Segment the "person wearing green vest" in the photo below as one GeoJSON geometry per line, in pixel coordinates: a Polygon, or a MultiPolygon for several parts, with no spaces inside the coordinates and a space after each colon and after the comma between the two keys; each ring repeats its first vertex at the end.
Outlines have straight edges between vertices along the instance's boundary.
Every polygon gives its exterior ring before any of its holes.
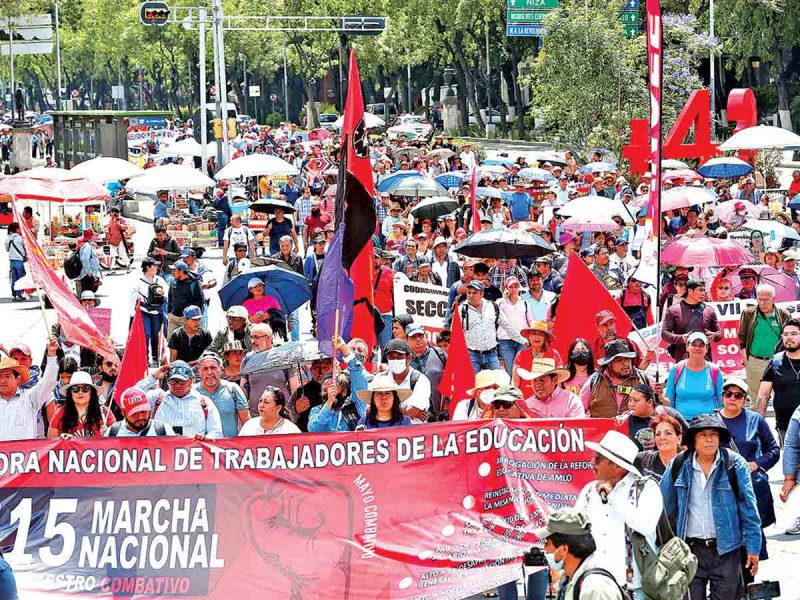
{"type": "Polygon", "coordinates": [[[764,283],[757,286],[756,291],[757,305],[747,307],[743,310],[740,318],[738,338],[742,356],[742,364],[746,370],[746,377],[750,395],[751,410],[757,396],[761,378],[767,364],[772,358],[780,341],[781,333],[784,323],[792,317],[785,309],[775,307],[775,290],[772,285],[764,283]]]}

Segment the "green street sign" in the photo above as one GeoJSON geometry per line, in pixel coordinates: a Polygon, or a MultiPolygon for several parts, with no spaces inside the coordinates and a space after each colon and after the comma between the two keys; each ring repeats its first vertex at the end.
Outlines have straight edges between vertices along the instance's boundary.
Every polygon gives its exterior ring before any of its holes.
{"type": "Polygon", "coordinates": [[[550,11],[534,11],[512,10],[508,10],[507,15],[507,23],[543,23],[550,11]]]}
{"type": "Polygon", "coordinates": [[[640,32],[639,29],[639,25],[624,25],[624,32],[626,37],[631,38],[638,36],[640,32]]]}
{"type": "Polygon", "coordinates": [[[640,22],[639,11],[622,11],[620,14],[619,19],[623,24],[638,25],[640,22]]]}
{"type": "Polygon", "coordinates": [[[554,9],[559,7],[559,0],[506,0],[508,8],[529,9],[554,9]]]}

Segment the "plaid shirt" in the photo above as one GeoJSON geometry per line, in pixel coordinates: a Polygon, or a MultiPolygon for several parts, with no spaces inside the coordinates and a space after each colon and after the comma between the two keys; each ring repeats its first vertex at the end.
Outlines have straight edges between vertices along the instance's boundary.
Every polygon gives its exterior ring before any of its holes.
{"type": "Polygon", "coordinates": [[[380,197],[375,200],[376,213],[379,224],[383,222],[383,221],[389,213],[389,209],[391,206],[391,202],[388,206],[384,206],[380,197]]]}
{"type": "Polygon", "coordinates": [[[301,195],[297,200],[294,206],[297,211],[297,223],[303,224],[307,216],[311,213],[311,209],[312,197],[306,198],[301,195]]]}
{"type": "Polygon", "coordinates": [[[488,277],[491,284],[502,290],[504,282],[508,277],[513,276],[519,280],[521,284],[528,281],[523,271],[519,266],[510,264],[502,265],[499,261],[489,272],[488,277]]]}

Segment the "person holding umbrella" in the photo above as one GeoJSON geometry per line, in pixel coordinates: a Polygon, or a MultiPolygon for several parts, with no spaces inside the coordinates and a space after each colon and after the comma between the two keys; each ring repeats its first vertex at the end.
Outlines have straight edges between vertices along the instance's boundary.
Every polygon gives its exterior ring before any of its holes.
{"type": "Polygon", "coordinates": [[[285,217],[285,208],[275,207],[274,218],[270,218],[263,233],[269,237],[269,254],[272,255],[280,252],[280,238],[290,234],[295,250],[299,250],[299,242],[292,222],[285,217]]]}

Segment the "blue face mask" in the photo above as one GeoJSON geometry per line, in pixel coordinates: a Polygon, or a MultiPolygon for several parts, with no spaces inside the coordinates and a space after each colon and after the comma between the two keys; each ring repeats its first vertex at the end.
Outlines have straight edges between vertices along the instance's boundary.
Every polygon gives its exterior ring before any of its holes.
{"type": "Polygon", "coordinates": [[[563,559],[556,562],[554,553],[544,553],[549,567],[558,571],[562,570],[564,563],[563,559]]]}

